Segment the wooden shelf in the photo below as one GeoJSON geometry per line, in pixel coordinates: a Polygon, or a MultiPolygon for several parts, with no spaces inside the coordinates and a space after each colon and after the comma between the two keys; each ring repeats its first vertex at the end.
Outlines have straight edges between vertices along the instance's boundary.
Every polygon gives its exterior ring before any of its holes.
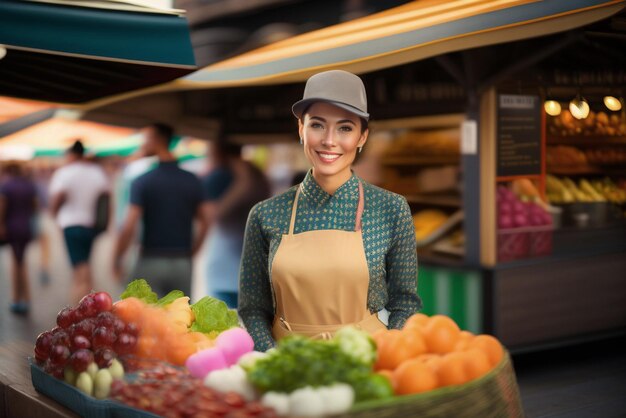
{"type": "Polygon", "coordinates": [[[437,206],[456,207],[460,207],[462,204],[462,200],[460,196],[453,194],[447,195],[405,195],[408,202],[412,204],[423,204],[437,206]]]}
{"type": "Polygon", "coordinates": [[[401,157],[403,156],[393,157],[382,157],[381,164],[386,166],[397,165],[456,165],[460,164],[460,156],[413,156],[401,157]]]}
{"type": "Polygon", "coordinates": [[[626,165],[622,164],[608,164],[606,165],[549,165],[546,170],[548,174],[563,175],[577,175],[594,174],[617,175],[626,175],[626,165]]]}
{"type": "Polygon", "coordinates": [[[622,146],[626,146],[626,136],[593,136],[547,136],[547,145],[564,145],[588,147],[607,146],[613,145],[622,146]]]}
{"type": "Polygon", "coordinates": [[[549,174],[564,175],[572,175],[595,174],[600,174],[605,171],[597,166],[587,165],[550,165],[545,169],[549,174]]]}

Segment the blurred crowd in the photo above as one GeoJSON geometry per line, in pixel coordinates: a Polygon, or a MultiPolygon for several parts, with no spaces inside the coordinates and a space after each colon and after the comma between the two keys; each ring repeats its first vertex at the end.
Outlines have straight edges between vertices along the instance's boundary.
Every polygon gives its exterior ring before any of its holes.
{"type": "Polygon", "coordinates": [[[67,150],[62,158],[0,162],[0,245],[9,247],[10,261],[1,275],[10,278],[12,288],[10,310],[16,315],[27,315],[30,307],[29,277],[31,281],[35,272],[29,272],[25,256],[29,245],[36,242],[40,246],[38,278],[44,287],[51,281],[50,262],[50,243],[46,228],[57,228],[61,231],[72,272],[72,285],[67,294],[67,303],[74,303],[94,287],[91,258],[94,240],[105,232],[113,234],[114,246],[109,256],[114,280],[122,285],[136,278],[145,278],[160,296],[177,288],[191,295],[193,258],[202,249],[204,292],[223,300],[232,308],[237,306],[238,274],[245,226],[249,210],[258,202],[270,197],[273,185],[262,170],[242,157],[242,147],[228,143],[224,138],[211,142],[201,164],[181,164],[171,151],[175,138],[172,127],[156,123],[142,128],[143,145],[129,157],[109,157],[100,159],[90,156],[79,137],[67,150]],[[129,256],[129,247],[139,247],[137,257],[129,256]],[[54,225],[42,225],[52,219],[54,225]]]}

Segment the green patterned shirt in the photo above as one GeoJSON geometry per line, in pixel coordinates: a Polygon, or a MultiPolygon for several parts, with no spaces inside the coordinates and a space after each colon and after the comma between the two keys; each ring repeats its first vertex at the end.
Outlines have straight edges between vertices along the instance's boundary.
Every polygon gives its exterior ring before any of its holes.
{"type": "MultiPolygon", "coordinates": [[[[303,182],[297,209],[294,233],[330,229],[354,231],[358,201],[358,181],[364,185],[364,210],[362,218],[362,232],[370,279],[368,294],[368,308],[373,314],[385,308],[389,311],[389,328],[400,328],[409,316],[421,309],[421,301],[417,294],[417,257],[415,233],[409,206],[404,197],[364,182],[354,175],[331,196],[317,184],[310,170],[303,182]]],[[[240,273],[239,314],[254,341],[256,350],[264,351],[274,346],[271,330],[275,311],[271,281],[271,266],[283,234],[287,234],[297,186],[294,186],[284,193],[259,203],[251,210],[246,228],[240,273]]]]}

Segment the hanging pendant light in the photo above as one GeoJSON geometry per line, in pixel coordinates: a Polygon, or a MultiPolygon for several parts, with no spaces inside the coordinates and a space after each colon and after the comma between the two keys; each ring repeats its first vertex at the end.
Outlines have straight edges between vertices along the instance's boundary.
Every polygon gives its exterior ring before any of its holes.
{"type": "Polygon", "coordinates": [[[560,103],[558,101],[554,100],[546,100],[544,103],[544,109],[547,114],[551,116],[558,116],[561,112],[562,108],[560,103]]]}
{"type": "Polygon", "coordinates": [[[605,105],[609,110],[614,111],[618,111],[622,109],[622,105],[621,100],[613,96],[605,96],[603,99],[605,105]]]}
{"type": "Polygon", "coordinates": [[[590,108],[588,102],[578,93],[576,97],[569,102],[569,108],[570,112],[574,118],[579,120],[584,119],[589,115],[590,108]]]}
{"type": "Polygon", "coordinates": [[[0,45],[0,60],[4,58],[7,54],[7,50],[5,46],[1,44],[0,45]]]}

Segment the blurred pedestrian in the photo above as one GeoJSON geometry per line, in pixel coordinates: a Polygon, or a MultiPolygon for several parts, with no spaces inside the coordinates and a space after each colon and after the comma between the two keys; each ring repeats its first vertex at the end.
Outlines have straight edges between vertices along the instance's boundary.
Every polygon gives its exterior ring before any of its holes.
{"type": "Polygon", "coordinates": [[[0,239],[4,239],[11,246],[12,262],[12,269],[11,273],[12,283],[12,302],[10,306],[11,312],[18,314],[27,314],[29,310],[30,300],[29,286],[25,260],[25,254],[28,244],[33,238],[33,219],[35,215],[37,206],[37,191],[34,183],[27,177],[23,166],[17,163],[10,163],[6,168],[6,178],[0,188],[0,239]]]}
{"type": "Polygon", "coordinates": [[[142,231],[140,255],[130,279],[143,278],[147,280],[158,295],[162,296],[172,290],[178,289],[189,295],[191,291],[192,267],[192,256],[200,248],[208,226],[206,207],[203,202],[201,181],[193,174],[180,168],[175,158],[168,149],[174,136],[172,128],[164,124],[156,123],[145,127],[142,131],[145,140],[144,147],[145,154],[157,156],[159,163],[157,167],[135,179],[131,185],[129,208],[114,249],[113,267],[118,280],[122,279],[122,257],[130,245],[140,220],[143,227],[142,231]],[[194,238],[194,220],[198,222],[198,230],[194,238]]]}
{"type": "Polygon", "coordinates": [[[207,289],[213,296],[226,302],[230,308],[236,309],[237,303],[239,269],[246,223],[249,212],[255,204],[270,197],[270,185],[264,173],[255,166],[241,158],[241,147],[221,139],[213,143],[211,151],[208,155],[213,168],[203,180],[204,191],[211,223],[206,249],[206,269],[207,289]]]}
{"type": "Polygon", "coordinates": [[[72,289],[72,301],[77,302],[85,294],[92,290],[93,284],[89,261],[93,244],[98,232],[96,228],[96,217],[99,199],[109,195],[109,182],[103,169],[97,164],[85,159],[85,149],[82,143],[78,139],[66,153],[66,164],[54,173],[50,182],[50,209],[58,224],[62,229],[73,270],[74,285],[72,289]]]}

